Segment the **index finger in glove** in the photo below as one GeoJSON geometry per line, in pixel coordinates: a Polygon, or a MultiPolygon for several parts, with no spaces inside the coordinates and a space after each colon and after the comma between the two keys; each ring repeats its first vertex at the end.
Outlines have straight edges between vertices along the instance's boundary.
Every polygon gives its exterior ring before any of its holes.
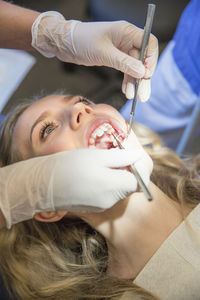
{"type": "MultiPolygon", "coordinates": [[[[97,148],[96,153],[94,152],[94,156],[97,163],[100,164],[101,164],[106,167],[115,168],[119,168],[129,166],[129,165],[134,163],[140,158],[141,154],[142,153],[134,153],[132,149],[118,149],[102,150],[98,150],[97,148]]],[[[91,150],[94,151],[95,151],[96,150],[91,150]]]]}
{"type": "Polygon", "coordinates": [[[108,57],[104,57],[104,65],[106,65],[114,68],[118,70],[135,78],[141,78],[146,75],[145,74],[145,68],[142,62],[135,58],[135,57],[125,53],[118,49],[117,49],[114,45],[110,46],[110,50],[107,46],[107,50],[109,50],[109,55],[106,56],[108,57]]]}
{"type": "MultiPolygon", "coordinates": [[[[132,99],[134,98],[135,90],[135,77],[131,76],[127,73],[124,73],[124,77],[122,85],[122,91],[126,96],[127,99],[132,99]]],[[[128,54],[133,57],[135,57],[139,62],[139,54],[140,54],[139,50],[135,49],[133,49],[128,52],[128,54]]]]}
{"type": "MultiPolygon", "coordinates": [[[[137,49],[140,51],[143,39],[144,33],[144,29],[142,29],[126,21],[115,21],[117,22],[113,22],[113,28],[112,26],[113,32],[114,42],[120,41],[120,48],[128,53],[130,50],[137,49]]],[[[148,55],[152,55],[152,50],[156,47],[157,43],[158,43],[156,38],[151,34],[149,39],[150,51],[148,55]]]]}

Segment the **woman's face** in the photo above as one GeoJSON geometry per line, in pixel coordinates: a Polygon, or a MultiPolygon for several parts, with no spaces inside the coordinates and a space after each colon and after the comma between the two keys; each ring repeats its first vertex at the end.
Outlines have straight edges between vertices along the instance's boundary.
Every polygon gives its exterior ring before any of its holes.
{"type": "Polygon", "coordinates": [[[104,149],[109,149],[116,146],[115,141],[113,146],[113,139],[112,132],[126,136],[127,126],[125,121],[115,108],[105,104],[96,104],[80,96],[52,95],[44,98],[34,103],[24,111],[17,121],[14,131],[14,137],[13,142],[16,146],[23,157],[25,159],[32,157],[51,154],[62,151],[81,148],[94,147],[104,149]]]}

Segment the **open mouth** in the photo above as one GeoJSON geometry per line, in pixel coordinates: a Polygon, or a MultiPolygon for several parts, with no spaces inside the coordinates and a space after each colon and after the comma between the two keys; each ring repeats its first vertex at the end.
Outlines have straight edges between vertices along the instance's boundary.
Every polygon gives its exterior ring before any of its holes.
{"type": "Polygon", "coordinates": [[[110,123],[106,122],[102,124],[97,128],[93,131],[89,139],[88,143],[88,147],[91,148],[106,149],[117,148],[119,147],[117,142],[113,136],[113,134],[119,137],[119,140],[122,142],[124,140],[125,136],[125,134],[120,133],[120,136],[116,129],[114,129],[112,125],[110,123]]]}

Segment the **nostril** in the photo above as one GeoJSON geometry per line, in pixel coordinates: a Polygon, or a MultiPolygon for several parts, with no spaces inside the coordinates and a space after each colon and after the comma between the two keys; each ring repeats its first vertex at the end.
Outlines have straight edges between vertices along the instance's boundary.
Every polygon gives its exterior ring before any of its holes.
{"type": "Polygon", "coordinates": [[[81,113],[78,113],[77,118],[77,123],[81,123],[80,122],[81,113]]]}

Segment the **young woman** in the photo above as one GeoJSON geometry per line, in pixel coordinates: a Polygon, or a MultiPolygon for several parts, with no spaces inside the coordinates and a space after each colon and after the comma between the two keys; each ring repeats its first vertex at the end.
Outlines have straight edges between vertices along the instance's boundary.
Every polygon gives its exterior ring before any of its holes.
{"type": "MultiPolygon", "coordinates": [[[[138,94],[142,100],[147,100],[150,93],[150,80],[155,68],[158,56],[158,40],[151,34],[144,64],[137,59],[143,37],[143,30],[130,23],[124,21],[110,22],[83,22],[75,20],[65,20],[65,17],[56,11],[47,11],[42,13],[14,5],[5,1],[0,0],[0,47],[6,48],[26,50],[30,51],[36,50],[46,57],[56,57],[62,61],[89,66],[95,65],[111,67],[124,73],[123,87],[123,91],[126,96],[132,98],[134,95],[133,83],[136,78],[141,78],[143,85],[139,88],[138,94]]],[[[34,204],[35,192],[40,198],[40,207],[44,212],[50,203],[52,207],[60,205],[60,194],[55,188],[50,200],[46,193],[49,181],[48,175],[50,174],[49,165],[55,172],[61,172],[63,165],[67,165],[71,160],[71,154],[66,153],[66,157],[62,156],[63,163],[60,162],[60,170],[56,169],[58,156],[51,156],[44,159],[39,157],[35,160],[28,160],[20,165],[10,165],[9,167],[0,169],[0,207],[3,198],[7,197],[7,206],[3,213],[0,208],[0,228],[4,226],[11,227],[13,223],[21,222],[26,219],[30,219],[35,212],[35,202],[34,204]],[[18,207],[11,205],[14,201],[18,202],[18,199],[21,205],[18,207]],[[32,169],[31,177],[26,176],[28,169],[32,169]],[[15,189],[13,194],[13,186],[20,186],[20,189],[15,189]],[[31,195],[26,188],[28,186],[33,192],[31,195]],[[38,173],[43,174],[42,178],[37,176],[38,173]],[[23,210],[25,214],[17,213],[23,210]],[[12,184],[9,183],[12,176],[12,184]],[[37,164],[38,167],[32,167],[37,164]],[[29,208],[32,204],[32,210],[29,208]]],[[[108,180],[110,183],[109,188],[109,201],[111,206],[118,201],[123,198],[123,195],[130,191],[128,181],[124,173],[118,176],[119,186],[115,182],[116,168],[108,180]]],[[[98,208],[104,209],[108,207],[108,203],[103,204],[104,193],[108,191],[103,189],[104,183],[99,190],[97,181],[97,188],[93,187],[90,192],[88,184],[88,193],[90,193],[90,198],[94,198],[101,201],[100,208],[97,202],[93,209],[98,208]]],[[[95,158],[100,162],[96,171],[103,168],[105,161],[107,165],[104,169],[104,175],[109,168],[110,163],[114,166],[112,158],[107,151],[95,158]]],[[[68,175],[70,171],[66,167],[64,171],[69,185],[73,185],[73,181],[79,181],[79,171],[75,175],[75,179],[68,175]]],[[[72,194],[65,190],[65,185],[58,185],[65,196],[65,204],[72,194]]],[[[84,164],[85,159],[90,159],[90,150],[88,154],[85,151],[81,162],[79,159],[79,166],[84,164]]],[[[84,200],[79,193],[80,198],[76,197],[76,202],[72,204],[77,207],[84,200]]],[[[118,157],[117,165],[125,158],[128,162],[125,152],[120,151],[122,157],[118,157]]],[[[107,182],[107,176],[103,176],[106,183],[107,182]]],[[[51,180],[51,186],[56,184],[51,180]]],[[[77,158],[74,152],[73,159],[77,158]]],[[[0,114],[0,122],[2,117],[0,114]]]]}
{"type": "MultiPolygon", "coordinates": [[[[197,287],[199,269],[195,264],[197,255],[195,246],[198,239],[194,234],[197,228],[193,224],[193,219],[198,211],[200,184],[198,171],[200,164],[198,160],[188,166],[171,151],[161,146],[157,137],[146,129],[140,128],[138,134],[149,147],[147,148],[154,162],[154,168],[149,188],[153,198],[153,202],[148,202],[141,191],[136,192],[106,211],[99,213],[70,213],[65,211],[51,212],[42,212],[35,215],[35,220],[26,221],[15,225],[10,230],[4,229],[0,231],[0,268],[8,288],[21,299],[158,299],[145,290],[146,288],[162,299],[198,299],[199,291],[197,287]],[[167,259],[162,253],[168,245],[168,241],[175,235],[174,244],[176,246],[176,236],[184,225],[183,219],[189,215],[190,230],[184,232],[184,241],[191,240],[188,248],[184,249],[186,253],[181,253],[180,248],[176,248],[176,254],[169,251],[167,259]],[[180,279],[179,272],[174,279],[169,271],[180,262],[185,274],[180,279]],[[189,281],[190,289],[184,289],[189,281]],[[161,257],[159,265],[155,262],[161,257]],[[188,279],[187,266],[190,271],[188,279]],[[171,284],[176,281],[178,286],[171,284]],[[152,268],[157,266],[157,272],[152,268]]],[[[77,96],[51,95],[31,104],[19,108],[6,121],[1,136],[0,145],[8,145],[8,148],[0,146],[0,153],[3,165],[37,156],[45,155],[67,150],[89,147],[110,148],[115,146],[112,136],[112,132],[120,134],[122,141],[127,131],[126,123],[112,107],[102,104],[96,105],[87,99],[77,96]]],[[[143,151],[136,137],[132,131],[127,147],[139,148],[143,151]]],[[[148,155],[143,153],[142,165],[151,168],[151,160],[148,155]]]]}

